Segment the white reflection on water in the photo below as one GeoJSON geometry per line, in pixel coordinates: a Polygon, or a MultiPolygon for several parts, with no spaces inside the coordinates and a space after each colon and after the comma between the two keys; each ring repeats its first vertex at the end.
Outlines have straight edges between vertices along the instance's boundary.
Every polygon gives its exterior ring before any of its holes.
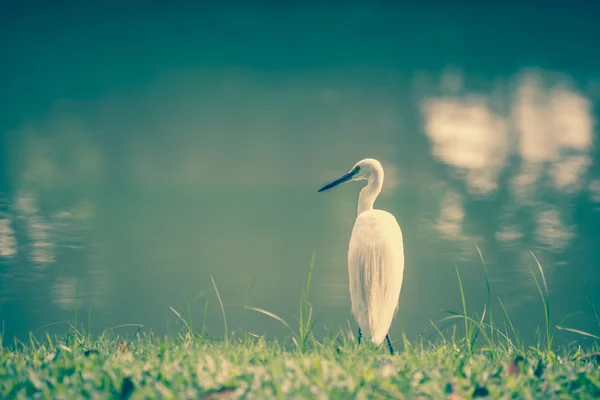
{"type": "Polygon", "coordinates": [[[564,77],[545,75],[532,72],[526,72],[520,76],[518,88],[513,97],[512,117],[518,144],[518,154],[521,159],[521,171],[514,177],[513,188],[516,201],[535,207],[535,234],[538,244],[549,250],[559,251],[567,247],[571,240],[576,236],[575,227],[568,224],[570,213],[569,209],[550,204],[542,199],[540,188],[546,188],[549,180],[559,198],[578,193],[586,186],[584,182],[588,168],[591,164],[591,149],[594,123],[590,100],[572,88],[564,77]]]}
{"type": "Polygon", "coordinates": [[[2,217],[4,218],[0,218],[0,257],[11,257],[17,254],[17,244],[15,236],[15,232],[12,227],[12,223],[11,219],[7,217],[2,217]]]}
{"type": "Polygon", "coordinates": [[[591,181],[588,189],[590,193],[590,196],[593,202],[600,203],[600,179],[594,179],[596,180],[591,181]]]}
{"type": "Polygon", "coordinates": [[[519,241],[523,239],[524,235],[520,229],[516,224],[510,225],[505,223],[495,234],[496,239],[504,246],[518,246],[519,241]]]}
{"type": "Polygon", "coordinates": [[[478,193],[488,193],[497,188],[497,175],[504,164],[508,146],[506,122],[490,110],[485,97],[478,95],[470,95],[463,98],[450,97],[446,96],[428,99],[423,106],[425,122],[425,131],[432,143],[432,152],[434,156],[444,163],[452,166],[465,174],[465,180],[472,191],[478,193]]]}
{"type": "Polygon", "coordinates": [[[22,193],[15,198],[17,217],[24,222],[24,226],[28,237],[28,257],[34,267],[38,270],[45,270],[52,263],[56,261],[56,245],[52,234],[55,228],[45,220],[40,214],[40,209],[34,196],[30,193],[22,193]]]}
{"type": "MultiPolygon", "coordinates": [[[[80,203],[70,209],[63,209],[50,214],[42,210],[37,199],[32,192],[20,191],[12,201],[13,207],[7,206],[0,213],[0,259],[4,259],[0,292],[3,298],[15,297],[20,302],[35,296],[50,296],[50,300],[61,308],[68,309],[74,305],[73,285],[75,273],[86,279],[81,288],[93,295],[100,295],[95,288],[98,278],[96,272],[88,267],[88,260],[94,257],[86,242],[86,232],[89,228],[89,219],[93,214],[93,209],[88,203],[80,203]],[[48,284],[48,278],[54,281],[48,284]]],[[[83,290],[79,298],[82,304],[95,298],[85,298],[83,290]]]]}
{"type": "MultiPolygon", "coordinates": [[[[586,173],[592,162],[590,153],[593,139],[594,120],[591,111],[591,102],[586,96],[574,89],[566,77],[538,71],[524,71],[513,80],[516,84],[512,91],[507,87],[495,87],[492,94],[466,91],[460,70],[445,71],[440,79],[443,95],[431,96],[422,102],[424,129],[431,142],[431,150],[434,157],[454,170],[463,178],[467,191],[492,197],[506,183],[511,189],[513,212],[521,207],[529,207],[534,214],[535,236],[538,245],[556,251],[564,249],[575,236],[575,228],[568,225],[569,211],[549,204],[542,196],[542,189],[546,194],[549,185],[557,196],[573,195],[588,187],[586,173]],[[517,162],[508,163],[509,158],[517,162]],[[504,97],[497,93],[507,93],[504,97]]],[[[438,230],[449,237],[457,237],[461,231],[461,224],[470,219],[454,200],[443,199],[441,205],[440,217],[437,222],[438,230]]],[[[509,224],[505,218],[495,235],[498,242],[509,245],[524,237],[522,222],[513,218],[509,224]]],[[[590,193],[595,191],[595,185],[589,184],[590,193]]]]}
{"type": "Polygon", "coordinates": [[[77,294],[77,283],[75,277],[57,277],[51,287],[51,293],[52,301],[61,308],[67,310],[71,309],[74,305],[76,300],[77,294]]]}
{"type": "Polygon", "coordinates": [[[442,200],[440,208],[440,215],[436,225],[436,229],[445,236],[450,239],[460,239],[462,232],[462,224],[465,214],[462,205],[462,200],[458,194],[449,190],[442,200]]]}
{"type": "Polygon", "coordinates": [[[556,188],[564,192],[574,193],[579,191],[583,185],[582,176],[591,164],[591,158],[587,155],[574,155],[557,161],[550,172],[553,178],[556,188]]]}
{"type": "Polygon", "coordinates": [[[509,186],[512,192],[511,194],[517,203],[523,206],[528,205],[533,205],[537,202],[538,194],[538,187],[537,183],[540,179],[542,175],[542,167],[538,164],[525,161],[521,161],[520,172],[517,174],[509,178],[509,186]]]}
{"type": "Polygon", "coordinates": [[[537,215],[536,237],[539,243],[551,250],[559,250],[565,248],[569,242],[574,236],[574,226],[568,226],[562,219],[562,217],[558,209],[554,208],[549,208],[540,211],[537,215]]]}
{"type": "MultiPolygon", "coordinates": [[[[556,189],[565,192],[574,193],[580,190],[584,174],[590,164],[590,157],[589,153],[592,142],[594,121],[591,112],[590,100],[570,87],[566,81],[560,78],[548,79],[544,87],[541,74],[529,72],[520,76],[518,88],[515,93],[512,111],[512,118],[517,136],[519,154],[523,162],[527,163],[528,169],[550,165],[548,172],[556,189]]],[[[538,178],[543,177],[539,171],[538,178]]]]}

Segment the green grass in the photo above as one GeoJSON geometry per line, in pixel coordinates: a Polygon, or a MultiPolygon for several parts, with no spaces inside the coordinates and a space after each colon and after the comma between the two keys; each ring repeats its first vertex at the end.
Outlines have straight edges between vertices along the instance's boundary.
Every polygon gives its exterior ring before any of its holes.
{"type": "MultiPolygon", "coordinates": [[[[194,328],[190,306],[186,302],[188,319],[171,306],[171,310],[182,323],[182,331],[177,337],[157,338],[138,325],[115,327],[94,338],[90,333],[91,318],[88,312],[87,329],[77,328],[77,311],[67,336],[37,338],[32,335],[28,343],[17,342],[12,346],[0,345],[0,398],[46,398],[57,399],[96,398],[136,399],[155,398],[167,399],[270,398],[345,398],[454,399],[480,398],[507,399],[511,398],[528,399],[595,398],[600,396],[600,349],[596,343],[586,350],[575,346],[557,348],[554,344],[555,332],[561,330],[593,340],[598,339],[597,335],[561,325],[553,325],[546,279],[541,265],[532,252],[536,267],[531,272],[539,292],[544,326],[536,346],[526,346],[519,337],[504,304],[498,299],[507,326],[501,329],[492,317],[493,297],[484,256],[477,247],[483,266],[488,299],[480,315],[470,312],[459,269],[456,265],[458,294],[461,299],[462,312],[448,311],[448,316],[432,324],[434,337],[409,341],[405,338],[396,342],[397,354],[393,357],[383,348],[367,344],[358,346],[352,330],[335,333],[320,341],[313,336],[313,309],[308,298],[314,263],[313,255],[305,288],[301,294],[297,329],[282,318],[266,310],[248,306],[249,312],[259,312],[262,318],[274,318],[289,329],[289,338],[281,341],[251,334],[240,337],[229,335],[224,305],[214,279],[212,283],[222,313],[225,332],[223,340],[206,337],[204,319],[198,333],[194,328]],[[137,328],[132,335],[123,337],[117,334],[117,328],[137,328]]],[[[585,291],[594,317],[600,331],[600,319],[586,286],[585,291]]]]}
{"type": "Polygon", "coordinates": [[[195,335],[186,335],[168,340],[154,340],[150,335],[138,334],[134,340],[125,341],[114,334],[106,333],[97,338],[84,337],[68,345],[62,340],[32,341],[13,350],[4,349],[0,355],[0,398],[134,398],[238,398],[419,398],[442,399],[454,394],[454,399],[479,397],[502,398],[591,398],[600,395],[600,371],[597,364],[576,350],[550,356],[541,349],[535,348],[520,352],[500,347],[491,350],[471,349],[456,341],[441,343],[404,343],[404,348],[395,357],[371,346],[356,346],[352,337],[340,337],[324,342],[315,342],[304,351],[261,337],[222,341],[209,340],[195,335]],[[520,371],[510,371],[509,366],[516,358],[520,371]]]}

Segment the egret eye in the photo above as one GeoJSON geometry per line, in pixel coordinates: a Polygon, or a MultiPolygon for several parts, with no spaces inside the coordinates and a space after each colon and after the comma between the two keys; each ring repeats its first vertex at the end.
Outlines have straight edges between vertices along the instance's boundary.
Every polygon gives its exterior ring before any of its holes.
{"type": "Polygon", "coordinates": [[[356,174],[360,172],[360,166],[357,165],[357,167],[356,165],[353,172],[356,174]]]}

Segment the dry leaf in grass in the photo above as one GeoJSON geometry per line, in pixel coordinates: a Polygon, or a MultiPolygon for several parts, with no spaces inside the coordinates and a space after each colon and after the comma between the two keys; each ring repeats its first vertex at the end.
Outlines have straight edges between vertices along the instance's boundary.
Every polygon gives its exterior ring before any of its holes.
{"type": "Polygon", "coordinates": [[[520,355],[517,355],[508,365],[506,369],[507,375],[512,376],[517,376],[519,375],[521,371],[520,364],[524,362],[524,358],[520,355]]]}

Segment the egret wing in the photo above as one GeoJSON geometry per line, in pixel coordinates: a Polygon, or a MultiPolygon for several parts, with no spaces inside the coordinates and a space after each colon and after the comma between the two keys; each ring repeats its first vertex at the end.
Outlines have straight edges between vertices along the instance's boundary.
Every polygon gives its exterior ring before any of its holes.
{"type": "Polygon", "coordinates": [[[402,234],[399,226],[394,216],[382,210],[372,210],[361,213],[356,221],[353,229],[348,252],[348,262],[352,311],[366,339],[378,344],[384,340],[396,312],[403,279],[404,258],[402,234]]]}

